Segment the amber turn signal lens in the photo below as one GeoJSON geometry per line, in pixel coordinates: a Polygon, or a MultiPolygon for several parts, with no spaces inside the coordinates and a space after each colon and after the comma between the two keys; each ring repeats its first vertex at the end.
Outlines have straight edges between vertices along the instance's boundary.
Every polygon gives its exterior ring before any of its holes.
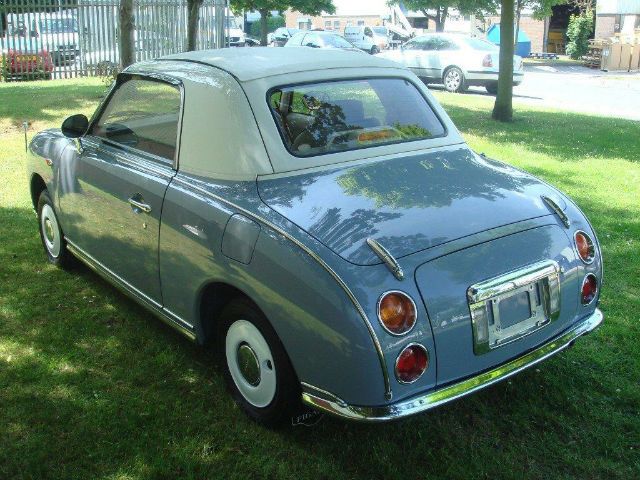
{"type": "Polygon", "coordinates": [[[595,254],[595,249],[592,241],[589,236],[585,233],[581,231],[577,231],[575,234],[575,242],[578,253],[583,262],[587,263],[591,263],[593,261],[595,254]]]}
{"type": "Polygon", "coordinates": [[[421,345],[417,344],[413,344],[406,347],[399,355],[396,361],[396,366],[395,370],[397,379],[403,383],[411,383],[417,380],[424,372],[428,368],[429,360],[427,350],[421,345]]]}
{"type": "Polygon", "coordinates": [[[583,305],[587,305],[591,303],[596,297],[598,288],[596,276],[592,274],[588,274],[583,281],[581,292],[581,301],[583,305]]]}
{"type": "Polygon", "coordinates": [[[393,292],[385,293],[381,298],[378,305],[378,316],[381,323],[387,331],[395,335],[401,335],[410,331],[415,324],[417,315],[415,305],[409,296],[401,292],[393,292]]]}

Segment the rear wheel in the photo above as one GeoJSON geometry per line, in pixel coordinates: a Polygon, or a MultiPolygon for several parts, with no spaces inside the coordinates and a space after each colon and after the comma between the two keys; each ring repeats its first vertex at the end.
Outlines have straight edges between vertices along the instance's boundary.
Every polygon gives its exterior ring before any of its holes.
{"type": "Polygon", "coordinates": [[[485,90],[486,89],[488,93],[493,95],[497,94],[498,89],[498,85],[497,82],[495,83],[490,83],[485,86],[485,90]]]}
{"type": "Polygon", "coordinates": [[[40,195],[37,209],[40,235],[43,246],[49,262],[62,268],[69,268],[73,263],[73,256],[68,250],[64,234],[59,223],[50,197],[46,189],[40,195]]]}
{"type": "Polygon", "coordinates": [[[240,298],[231,302],[223,311],[219,319],[218,342],[219,357],[228,389],[236,402],[249,417],[262,424],[271,427],[279,426],[292,417],[300,406],[300,389],[295,373],[282,344],[266,318],[250,301],[240,298]]]}
{"type": "Polygon", "coordinates": [[[447,91],[456,93],[466,91],[467,87],[463,72],[457,67],[450,67],[444,72],[443,79],[443,83],[447,91]]]}

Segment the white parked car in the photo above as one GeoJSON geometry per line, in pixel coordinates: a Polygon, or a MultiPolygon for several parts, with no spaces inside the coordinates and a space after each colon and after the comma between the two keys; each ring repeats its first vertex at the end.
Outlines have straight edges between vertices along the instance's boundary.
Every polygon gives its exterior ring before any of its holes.
{"type": "MultiPolygon", "coordinates": [[[[407,42],[398,50],[387,51],[378,55],[399,63],[409,68],[426,82],[444,84],[446,91],[457,92],[465,91],[471,85],[484,86],[489,93],[496,94],[499,69],[499,48],[486,40],[459,34],[438,33],[419,36],[407,42]]],[[[514,55],[514,65],[513,84],[518,85],[523,81],[524,75],[522,58],[514,55]]]]}
{"type": "Polygon", "coordinates": [[[377,44],[379,41],[382,45],[381,51],[389,48],[391,33],[387,26],[376,26],[372,28],[377,44]]]}
{"type": "Polygon", "coordinates": [[[336,33],[321,31],[300,31],[291,37],[284,46],[287,47],[306,47],[317,48],[340,49],[364,53],[349,42],[343,37],[336,33]]]}
{"type": "MultiPolygon", "coordinates": [[[[385,40],[382,37],[375,35],[371,27],[365,26],[346,26],[344,32],[344,38],[347,40],[358,48],[372,54],[380,53],[385,47],[385,40]]],[[[388,46],[388,41],[387,39],[386,44],[388,46]]]]}

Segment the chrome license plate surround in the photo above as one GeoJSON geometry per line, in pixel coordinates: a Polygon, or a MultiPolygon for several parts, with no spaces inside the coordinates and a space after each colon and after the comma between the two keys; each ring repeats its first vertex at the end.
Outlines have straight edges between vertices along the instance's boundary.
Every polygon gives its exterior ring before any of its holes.
{"type": "Polygon", "coordinates": [[[474,353],[480,355],[517,340],[536,331],[558,319],[560,311],[560,267],[555,260],[545,260],[473,285],[467,291],[473,331],[474,353]],[[509,325],[501,320],[500,303],[527,291],[530,316],[509,325]]]}

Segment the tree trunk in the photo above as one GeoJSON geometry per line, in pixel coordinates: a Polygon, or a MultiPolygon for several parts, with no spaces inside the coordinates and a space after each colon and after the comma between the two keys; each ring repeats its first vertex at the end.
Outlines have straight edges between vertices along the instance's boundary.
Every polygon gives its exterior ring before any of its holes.
{"type": "Polygon", "coordinates": [[[507,122],[512,120],[513,67],[514,41],[514,0],[501,0],[500,42],[498,90],[492,116],[494,119],[507,122]]]}
{"type": "Polygon", "coordinates": [[[522,4],[522,0],[516,0],[516,14],[515,12],[516,18],[515,25],[514,46],[517,51],[518,37],[519,33],[521,16],[522,4]]]}
{"type": "Polygon", "coordinates": [[[196,49],[196,45],[198,33],[199,15],[200,7],[203,0],[189,0],[188,5],[188,15],[187,38],[187,51],[192,51],[196,49]]]}
{"type": "Polygon", "coordinates": [[[438,8],[438,12],[436,22],[436,31],[439,32],[443,32],[444,30],[446,20],[448,13],[448,7],[440,7],[442,8],[438,8]]]}
{"type": "Polygon", "coordinates": [[[268,15],[270,15],[270,11],[263,9],[259,11],[261,16],[260,21],[261,40],[260,42],[262,46],[267,46],[268,24],[268,15]]]}
{"type": "Polygon", "coordinates": [[[133,0],[120,0],[119,15],[119,43],[120,65],[123,69],[135,62],[134,49],[134,30],[133,7],[133,0]]]}

